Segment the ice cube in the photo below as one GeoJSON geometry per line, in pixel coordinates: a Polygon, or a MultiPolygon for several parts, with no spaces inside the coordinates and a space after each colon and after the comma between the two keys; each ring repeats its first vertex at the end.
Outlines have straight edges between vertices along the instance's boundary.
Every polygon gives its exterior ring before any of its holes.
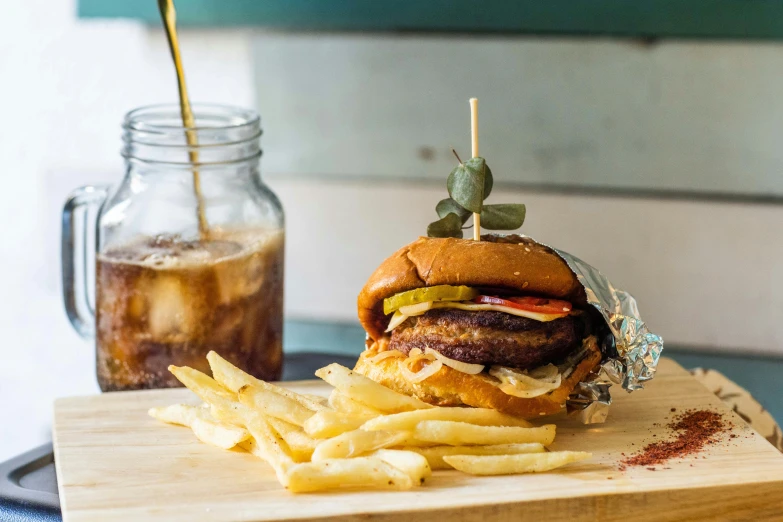
{"type": "Polygon", "coordinates": [[[219,262],[214,265],[214,271],[218,292],[218,298],[222,304],[247,297],[258,291],[263,283],[264,277],[263,270],[259,270],[259,260],[257,254],[247,253],[241,256],[219,262]]]}
{"type": "Polygon", "coordinates": [[[149,281],[145,292],[147,301],[147,316],[150,334],[154,337],[161,339],[180,334],[187,336],[193,333],[197,327],[196,310],[197,304],[192,302],[188,295],[188,291],[182,280],[178,276],[164,273],[159,273],[149,281]]]}
{"type": "MultiPolygon", "coordinates": [[[[283,235],[278,231],[267,231],[267,232],[245,237],[246,242],[244,256],[236,262],[236,266],[231,288],[235,295],[248,296],[258,293],[265,284],[269,287],[265,291],[275,291],[268,285],[276,286],[282,284],[283,258],[283,235]]],[[[224,276],[221,280],[228,280],[224,276]]]]}

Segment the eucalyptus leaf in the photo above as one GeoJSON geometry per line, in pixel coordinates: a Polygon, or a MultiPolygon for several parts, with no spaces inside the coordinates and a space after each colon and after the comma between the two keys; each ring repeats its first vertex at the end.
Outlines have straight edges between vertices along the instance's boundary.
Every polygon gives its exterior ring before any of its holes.
{"type": "Polygon", "coordinates": [[[450,198],[446,198],[438,202],[436,206],[436,212],[440,218],[444,218],[450,213],[456,214],[460,217],[463,224],[469,219],[472,213],[460,206],[457,202],[450,198]]]}
{"type": "Polygon", "coordinates": [[[477,157],[461,163],[449,174],[447,186],[450,197],[439,201],[436,207],[436,211],[440,219],[428,226],[427,232],[430,237],[450,237],[463,238],[463,230],[472,227],[462,227],[474,213],[481,213],[481,226],[489,230],[512,230],[520,228],[524,222],[526,209],[524,204],[507,204],[483,205],[484,200],[491,194],[494,182],[492,173],[484,158],[477,157]]]}
{"type": "Polygon", "coordinates": [[[450,174],[448,179],[447,186],[450,197],[458,203],[462,207],[472,212],[480,212],[481,207],[483,200],[483,179],[476,175],[474,171],[462,165],[454,168],[450,174]]]}
{"type": "MultiPolygon", "coordinates": [[[[486,185],[486,164],[483,158],[477,157],[463,163],[452,170],[447,182],[447,188],[452,199],[465,209],[474,213],[480,213],[482,204],[485,197],[486,185]]],[[[491,183],[488,188],[491,192],[491,183]]]]}
{"type": "Polygon", "coordinates": [[[524,204],[496,204],[494,205],[484,205],[481,214],[481,227],[491,230],[514,230],[520,228],[524,222],[526,212],[526,208],[524,204]]]}
{"type": "Polygon", "coordinates": [[[492,190],[494,181],[492,173],[484,158],[476,157],[465,162],[466,166],[478,172],[484,171],[484,179],[483,198],[486,199],[490,194],[492,190]]]}
{"type": "Polygon", "coordinates": [[[430,224],[427,228],[427,235],[430,237],[449,237],[462,238],[463,236],[462,227],[462,219],[456,213],[449,213],[441,219],[430,224]]]}

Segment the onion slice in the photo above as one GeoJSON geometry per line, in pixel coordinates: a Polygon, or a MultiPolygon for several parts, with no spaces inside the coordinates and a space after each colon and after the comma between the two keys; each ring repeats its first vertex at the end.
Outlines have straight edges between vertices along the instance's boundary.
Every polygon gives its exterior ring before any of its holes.
{"type": "Polygon", "coordinates": [[[391,357],[404,357],[405,354],[397,350],[386,350],[375,355],[368,360],[372,363],[377,363],[391,357]]]}
{"type": "Polygon", "coordinates": [[[420,303],[401,307],[397,310],[400,313],[407,316],[414,316],[421,315],[432,308],[434,303],[430,301],[420,303]]]}
{"type": "Polygon", "coordinates": [[[529,371],[528,374],[531,377],[538,380],[554,380],[557,376],[559,372],[558,367],[551,363],[544,366],[539,367],[529,371]]]}
{"type": "Polygon", "coordinates": [[[399,310],[394,312],[394,313],[385,332],[389,332],[393,330],[398,326],[404,322],[409,316],[402,313],[399,310]]]}
{"type": "Polygon", "coordinates": [[[467,363],[449,358],[432,349],[427,346],[424,353],[433,356],[447,366],[453,369],[467,374],[474,375],[483,371],[485,365],[467,363]]]}
{"type": "Polygon", "coordinates": [[[438,372],[442,368],[443,364],[440,360],[436,360],[426,365],[416,373],[410,370],[407,363],[410,359],[406,360],[402,360],[398,362],[400,370],[405,379],[413,383],[418,383],[428,378],[438,372]]]}
{"type": "Polygon", "coordinates": [[[506,394],[509,395],[521,398],[532,398],[547,394],[552,389],[544,387],[525,390],[521,390],[515,385],[508,383],[504,383],[498,386],[499,389],[506,394]]]}
{"type": "Polygon", "coordinates": [[[559,387],[562,381],[562,377],[555,365],[548,365],[543,367],[537,368],[527,373],[520,372],[507,367],[497,366],[493,366],[488,373],[502,382],[498,386],[500,390],[509,395],[524,398],[531,398],[543,395],[559,387]]]}

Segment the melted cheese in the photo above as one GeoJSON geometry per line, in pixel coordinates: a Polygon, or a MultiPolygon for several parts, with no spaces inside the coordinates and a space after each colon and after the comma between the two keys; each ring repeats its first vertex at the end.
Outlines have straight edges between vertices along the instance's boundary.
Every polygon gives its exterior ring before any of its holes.
{"type": "Polygon", "coordinates": [[[490,304],[481,304],[469,302],[455,302],[443,301],[441,302],[426,302],[402,307],[396,311],[386,331],[391,331],[399,325],[403,323],[408,317],[421,315],[432,309],[443,308],[450,308],[471,311],[497,311],[531,319],[542,322],[546,322],[567,316],[568,312],[557,314],[543,314],[506,306],[490,304]]]}

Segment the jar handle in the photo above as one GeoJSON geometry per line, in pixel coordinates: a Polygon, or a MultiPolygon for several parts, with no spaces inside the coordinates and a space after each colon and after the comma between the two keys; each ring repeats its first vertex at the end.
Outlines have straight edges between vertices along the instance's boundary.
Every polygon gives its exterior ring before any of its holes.
{"type": "Polygon", "coordinates": [[[94,225],[98,213],[93,211],[93,218],[89,219],[91,210],[96,209],[104,202],[108,194],[109,186],[83,186],[71,193],[64,206],[62,216],[61,254],[63,296],[67,315],[73,327],[83,338],[93,338],[95,333],[95,311],[90,299],[88,288],[88,248],[96,249],[97,236],[93,239],[92,244],[88,244],[90,224],[94,225]]]}

